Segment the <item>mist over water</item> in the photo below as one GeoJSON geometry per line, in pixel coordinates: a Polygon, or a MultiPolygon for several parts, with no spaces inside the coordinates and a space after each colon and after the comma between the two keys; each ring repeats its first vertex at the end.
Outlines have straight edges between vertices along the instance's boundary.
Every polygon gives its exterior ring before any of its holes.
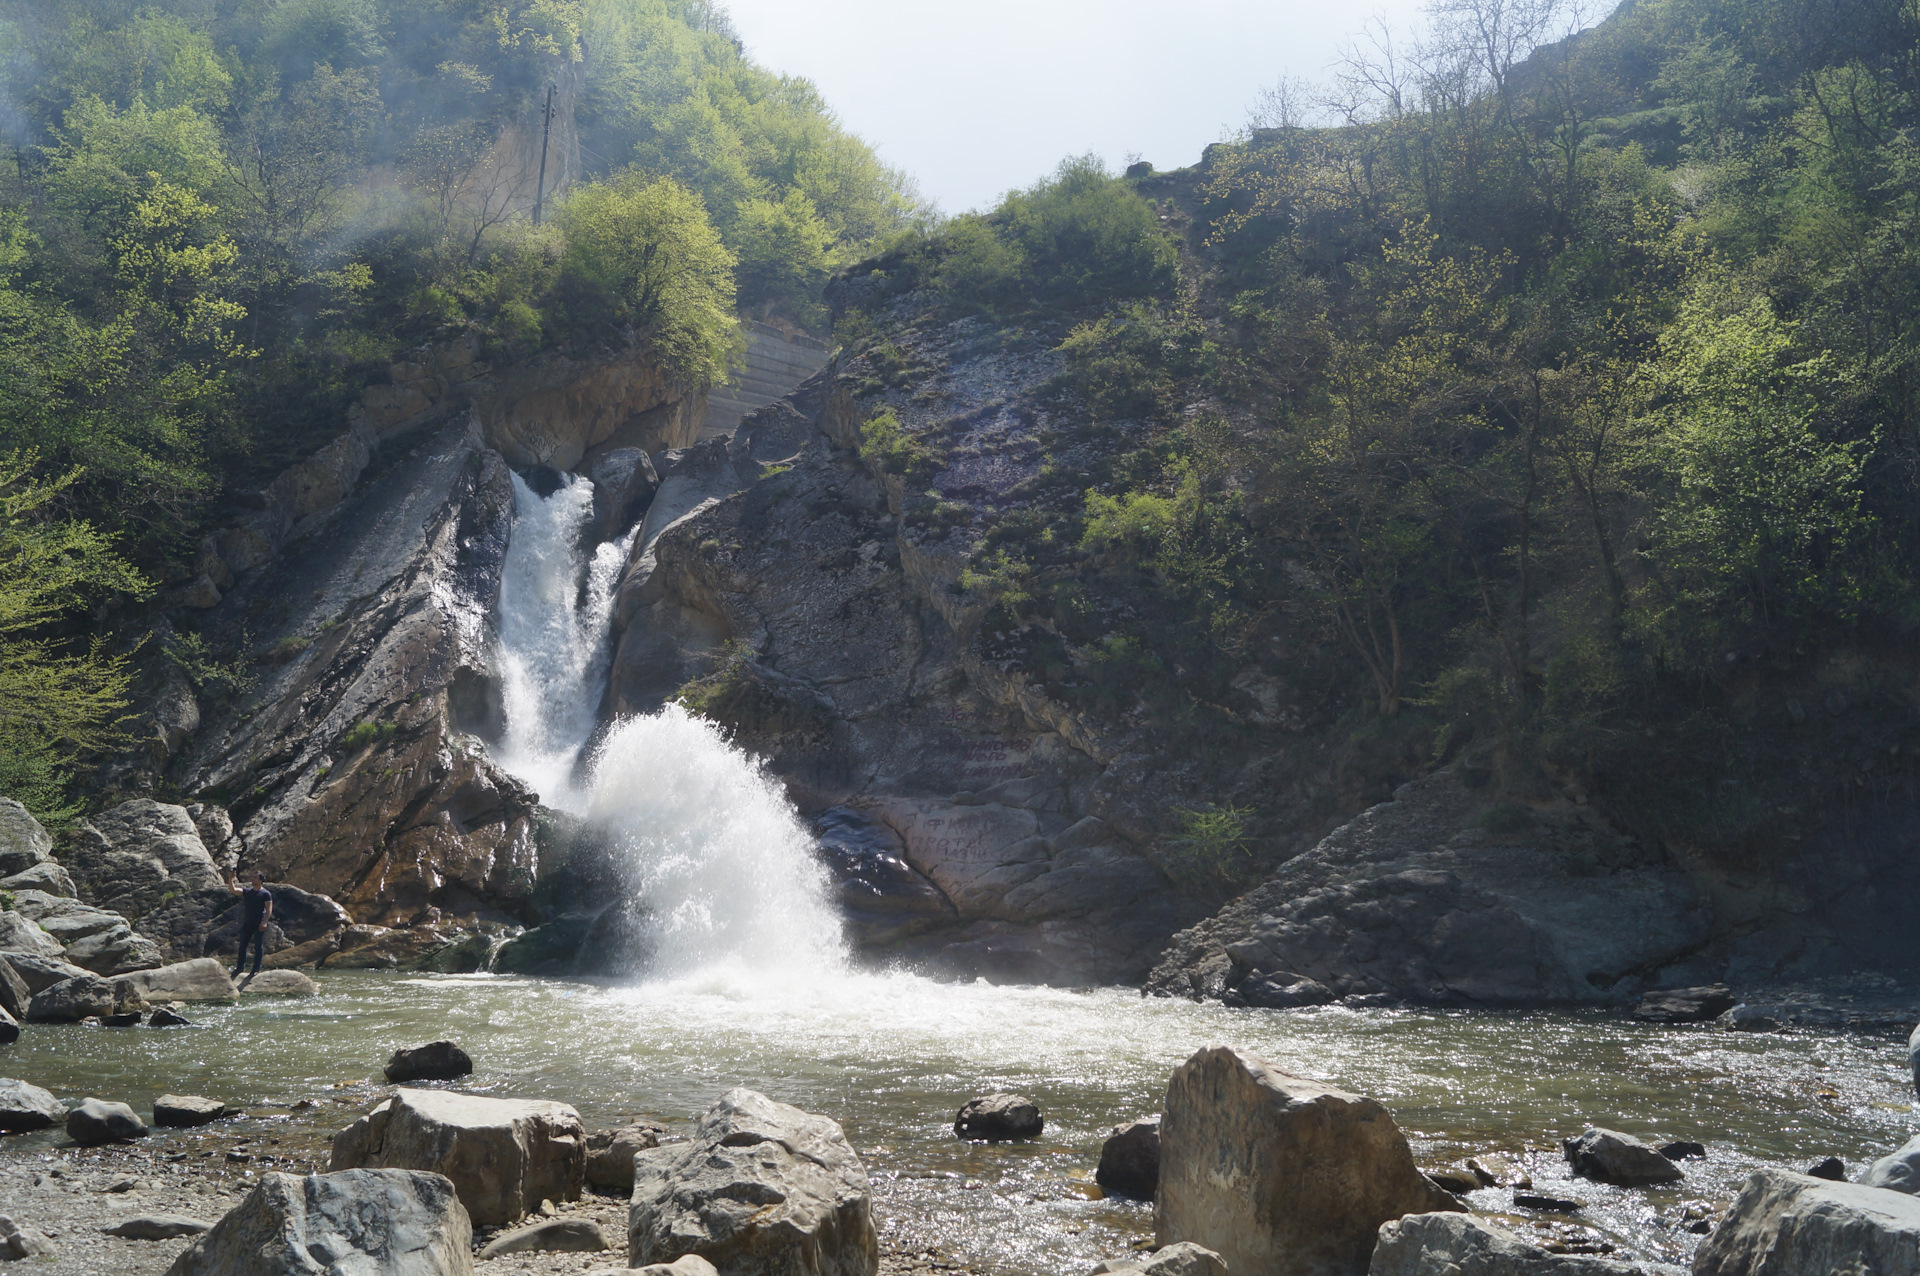
{"type": "Polygon", "coordinates": [[[497,628],[506,730],[495,755],[502,767],[534,786],[546,804],[584,817],[614,844],[631,870],[628,899],[608,902],[631,912],[645,938],[641,959],[650,980],[699,977],[723,993],[845,970],[839,918],[828,897],[829,883],[808,835],[779,785],[752,759],[728,743],[715,725],[675,705],[613,724],[588,754],[611,657],[610,622],[613,593],[633,535],[587,550],[593,513],[591,481],[571,475],[545,499],[515,475],[516,519],[502,579],[497,628]]]}

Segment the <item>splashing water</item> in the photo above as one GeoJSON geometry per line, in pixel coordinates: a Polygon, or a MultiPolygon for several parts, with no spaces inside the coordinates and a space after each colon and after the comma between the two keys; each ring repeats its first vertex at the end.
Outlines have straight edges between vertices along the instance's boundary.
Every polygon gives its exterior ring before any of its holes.
{"type": "Polygon", "coordinates": [[[616,723],[596,746],[582,778],[580,761],[592,735],[610,661],[609,625],[614,590],[634,534],[584,555],[592,513],[592,483],[572,476],[545,499],[515,475],[516,518],[500,591],[497,658],[502,677],[506,729],[495,756],[505,769],[532,784],[547,804],[587,818],[612,844],[631,872],[628,900],[619,905],[637,919],[649,978],[760,982],[781,973],[804,977],[845,967],[839,919],[828,899],[827,874],[812,853],[812,842],[780,788],[754,760],[727,743],[716,726],[675,705],[616,723]]]}

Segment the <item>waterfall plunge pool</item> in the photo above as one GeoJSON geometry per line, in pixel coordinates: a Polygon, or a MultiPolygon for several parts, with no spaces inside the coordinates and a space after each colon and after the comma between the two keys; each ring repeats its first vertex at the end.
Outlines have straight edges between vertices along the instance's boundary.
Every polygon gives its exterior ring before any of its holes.
{"type": "MultiPolygon", "coordinates": [[[[1914,1133],[1911,1081],[1900,1044],[1850,1035],[1754,1034],[1650,1026],[1598,1014],[1339,1009],[1251,1011],[1140,997],[1133,989],[1068,990],[934,982],[911,974],[797,969],[788,976],[726,962],[678,979],[622,985],[497,976],[431,976],[319,971],[320,998],[188,1009],[199,1027],[162,1030],[39,1025],[6,1052],[5,1071],[74,1099],[90,1093],[146,1107],[161,1092],[204,1094],[246,1107],[259,1119],[210,1128],[237,1142],[243,1128],[314,1146],[386,1094],[379,1069],[394,1048],[448,1036],[472,1054],[477,1070],[458,1090],[571,1102],[592,1129],[646,1117],[682,1129],[725,1089],[741,1084],[840,1121],[874,1177],[876,1219],[887,1244],[1011,1276],[1073,1276],[1151,1234],[1149,1206],[1099,1196],[1090,1179],[1110,1126],[1159,1109],[1168,1073],[1203,1045],[1224,1041],[1265,1055],[1282,1068],[1374,1097],[1389,1105],[1426,1167],[1489,1151],[1521,1154],[1539,1192],[1584,1203],[1558,1225],[1591,1228],[1625,1253],[1683,1262],[1701,1238],[1678,1223],[1687,1203],[1726,1204],[1752,1167],[1796,1168],[1835,1153],[1854,1171],[1914,1133]],[[1569,1178],[1557,1142],[1591,1124],[1707,1145],[1708,1160],[1684,1162],[1688,1180],[1668,1190],[1620,1189],[1569,1178]],[[1048,1127],[1037,1141],[989,1146],[956,1141],[949,1127],[962,1101],[997,1090],[1021,1091],[1042,1106],[1048,1127]]],[[[57,1141],[49,1134],[8,1138],[0,1155],[33,1154],[57,1141]]],[[[1510,1193],[1488,1188],[1471,1199],[1481,1211],[1510,1210],[1510,1193]]],[[[152,1143],[185,1142],[208,1131],[155,1131],[152,1143]]]]}

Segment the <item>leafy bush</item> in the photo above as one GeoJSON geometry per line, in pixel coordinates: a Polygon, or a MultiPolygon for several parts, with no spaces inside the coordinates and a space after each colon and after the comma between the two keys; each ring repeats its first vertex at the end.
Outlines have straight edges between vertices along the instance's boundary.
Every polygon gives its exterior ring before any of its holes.
{"type": "Polygon", "coordinates": [[[899,475],[910,487],[923,488],[945,464],[945,457],[936,449],[908,431],[891,407],[878,411],[861,426],[859,453],[862,459],[889,473],[899,475]]]}
{"type": "Polygon", "coordinates": [[[1171,843],[1176,874],[1197,883],[1233,883],[1239,880],[1251,857],[1247,847],[1247,819],[1252,813],[1251,808],[1209,806],[1184,810],[1178,813],[1182,831],[1171,843]]]}
{"type": "Polygon", "coordinates": [[[397,724],[392,722],[378,723],[371,720],[364,720],[348,730],[341,738],[341,746],[348,751],[356,751],[379,742],[383,743],[391,741],[397,734],[397,724]]]}

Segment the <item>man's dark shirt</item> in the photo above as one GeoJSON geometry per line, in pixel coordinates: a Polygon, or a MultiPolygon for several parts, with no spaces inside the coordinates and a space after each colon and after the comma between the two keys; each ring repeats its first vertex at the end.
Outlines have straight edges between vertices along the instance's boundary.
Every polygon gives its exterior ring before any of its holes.
{"type": "Polygon", "coordinates": [[[243,928],[258,928],[261,924],[267,907],[272,901],[271,892],[263,887],[248,887],[242,891],[243,913],[243,928]]]}

